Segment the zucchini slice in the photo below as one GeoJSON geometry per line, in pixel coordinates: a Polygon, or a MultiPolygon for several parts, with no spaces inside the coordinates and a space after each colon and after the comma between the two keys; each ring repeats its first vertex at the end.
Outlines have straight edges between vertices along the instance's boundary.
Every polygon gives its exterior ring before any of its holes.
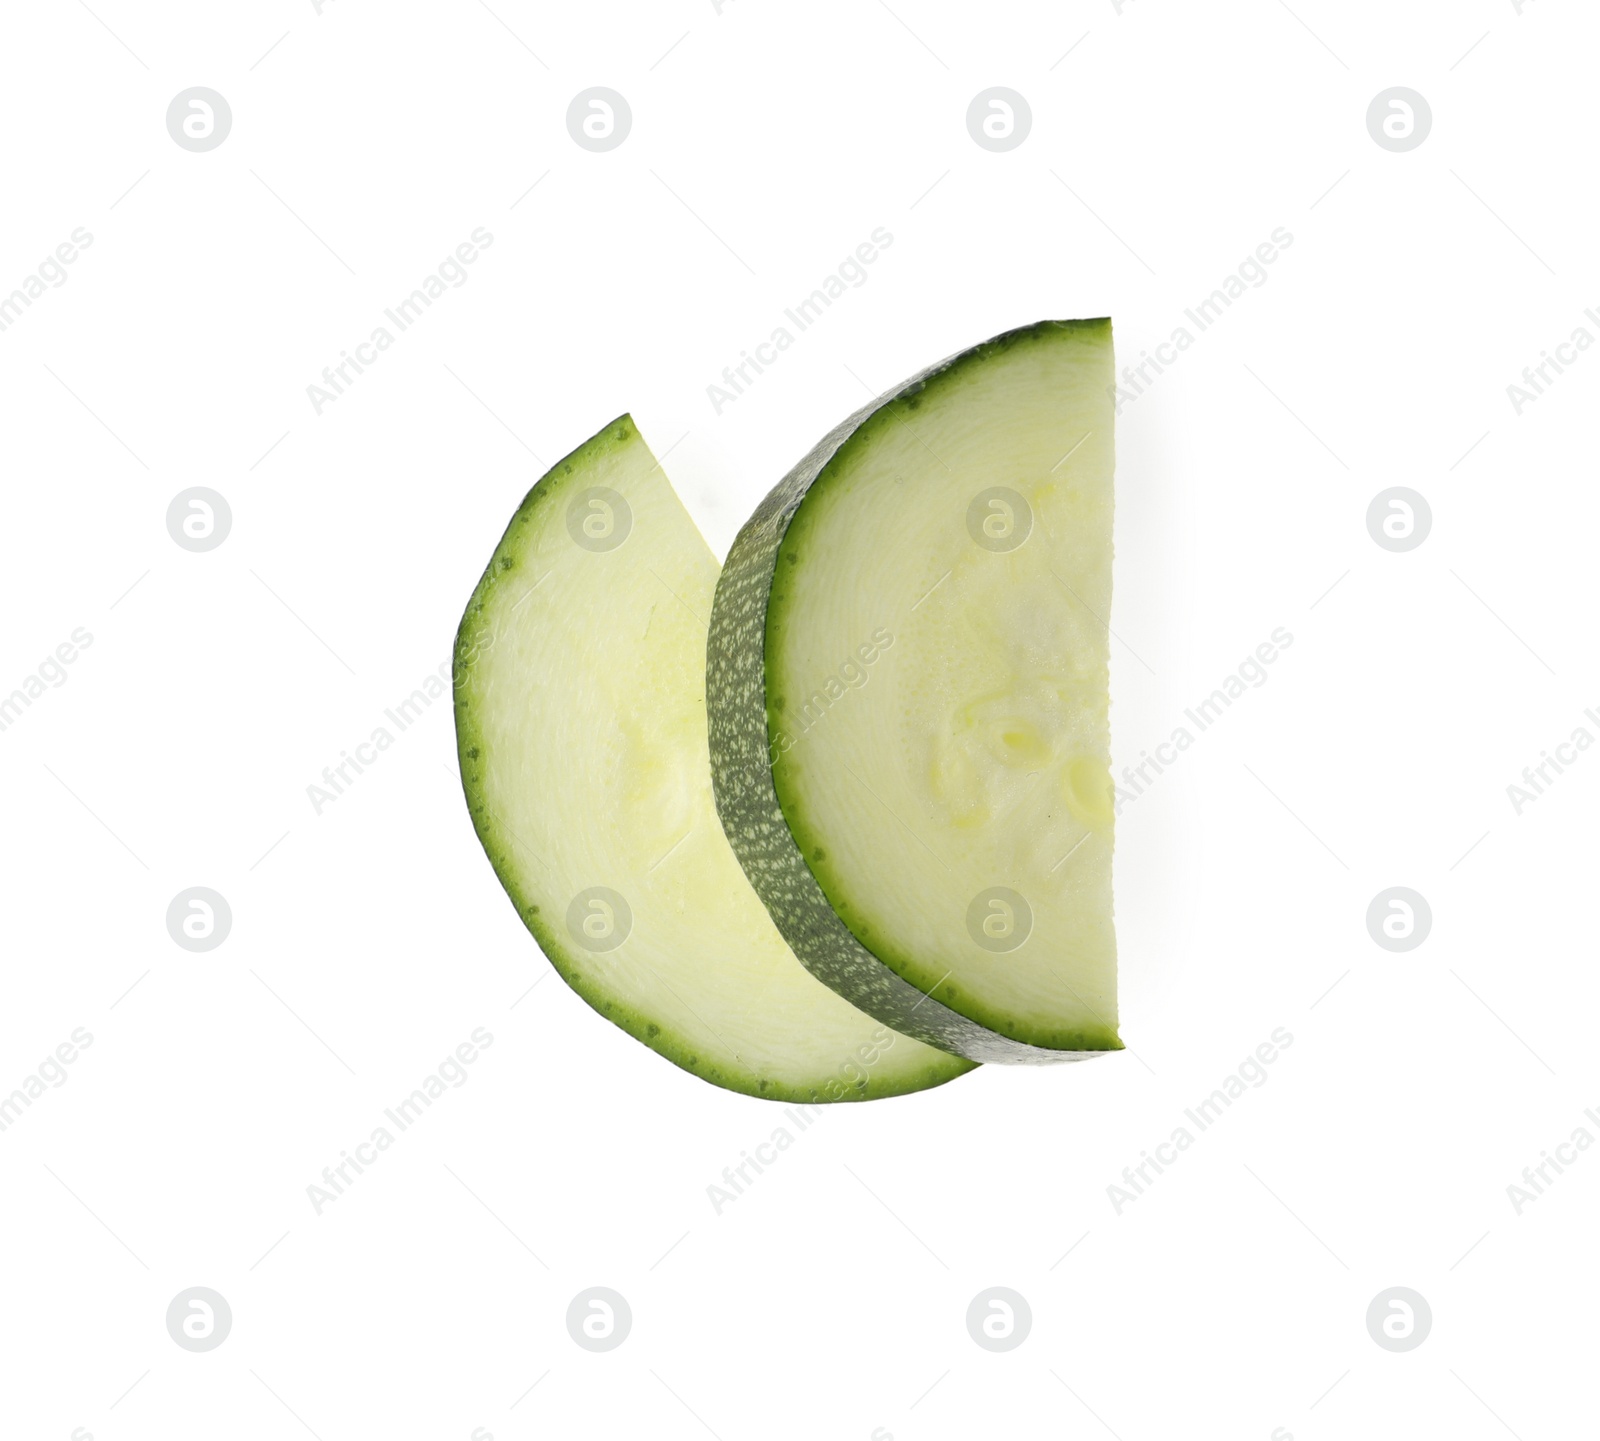
{"type": "Polygon", "coordinates": [[[471,818],[501,883],[557,972],[589,1005],[640,1041],[702,1079],[753,1096],[799,1102],[871,1099],[937,1085],[971,1069],[970,1063],[891,1031],[816,981],[794,958],[739,868],[720,827],[711,796],[703,683],[707,628],[718,565],[629,417],[623,416],[550,470],[517,509],[465,611],[454,651],[455,708],[460,768],[471,818]]]}
{"type": "Polygon", "coordinates": [[[715,801],[736,854],[794,952],[817,977],[889,1027],[979,1061],[1071,1061],[1118,1048],[1112,891],[1113,789],[1110,772],[1108,627],[1112,570],[1113,354],[1109,320],[1045,321],[992,339],[926,370],[866,406],[827,435],[765,499],[735,541],[717,587],[708,643],[707,691],[715,801]]]}

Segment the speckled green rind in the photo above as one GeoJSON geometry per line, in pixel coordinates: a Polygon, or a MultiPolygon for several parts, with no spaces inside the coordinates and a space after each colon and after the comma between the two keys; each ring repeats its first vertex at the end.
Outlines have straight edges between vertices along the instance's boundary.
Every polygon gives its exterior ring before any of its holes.
{"type": "Polygon", "coordinates": [[[827,434],[764,499],[734,541],[717,585],[708,636],[707,700],[714,795],[724,830],[746,873],[790,947],[812,973],[851,1003],[899,1032],[978,1062],[1045,1065],[1089,1059],[1113,1049],[1059,1050],[1018,1042],[958,1013],[906,981],[855,936],[836,911],[811,868],[784,813],[774,781],[768,715],[766,654],[769,598],[784,536],[813,485],[826,480],[830,464],[887,405],[918,394],[931,378],[1053,331],[1103,329],[1111,323],[1105,320],[1045,321],[1000,335],[925,369],[860,409],[827,434]]]}
{"type": "MultiPolygon", "coordinates": [[[[459,766],[466,802],[477,837],[518,914],[558,974],[595,1011],[667,1060],[715,1086],[765,1100],[811,1104],[879,1099],[930,1089],[974,1069],[933,1056],[923,1068],[889,1077],[873,1071],[858,1079],[849,1074],[850,1057],[843,1057],[839,1071],[810,1086],[790,1085],[750,1071],[721,1067],[700,1056],[690,1042],[656,1025],[652,1019],[609,997],[586,976],[581,961],[554,922],[552,908],[525,891],[514,858],[515,837],[503,833],[481,783],[480,765],[484,738],[474,712],[482,697],[475,684],[475,663],[492,645],[494,608],[524,560],[529,543],[541,525],[565,525],[559,500],[570,486],[584,486],[586,465],[610,451],[639,438],[631,417],[625,414],[557,463],[530,490],[509,523],[465,609],[457,634],[453,655],[454,708],[459,766]]],[[[887,1047],[896,1039],[885,1035],[887,1047]]]]}

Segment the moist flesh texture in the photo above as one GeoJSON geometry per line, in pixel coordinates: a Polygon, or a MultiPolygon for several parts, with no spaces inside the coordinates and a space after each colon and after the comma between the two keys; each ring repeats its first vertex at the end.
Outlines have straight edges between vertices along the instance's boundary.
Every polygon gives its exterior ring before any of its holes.
{"type": "Polygon", "coordinates": [[[714,755],[724,820],[752,875],[801,958],[852,999],[923,1037],[982,1059],[1040,1061],[1118,1049],[1111,877],[1113,817],[1110,771],[1108,625],[1111,599],[1113,430],[1110,322],[1045,323],[997,338],[928,371],[844,423],[769,499],[728,557],[726,645],[751,645],[751,614],[761,606],[759,697],[771,779],[758,778],[730,718],[752,706],[750,677],[712,674],[714,755]],[[832,932],[817,911],[819,896],[838,923],[832,932]]]}
{"type": "Polygon", "coordinates": [[[763,1098],[805,1102],[870,1099],[937,1085],[971,1068],[970,1063],[897,1033],[837,996],[800,966],[752,890],[722,833],[711,795],[704,697],[704,641],[719,566],[626,415],[557,465],[531,491],[509,524],[462,619],[455,655],[456,720],[462,779],[476,832],[516,909],[560,975],[595,1009],[649,1047],[709,1082],[763,1098]]]}

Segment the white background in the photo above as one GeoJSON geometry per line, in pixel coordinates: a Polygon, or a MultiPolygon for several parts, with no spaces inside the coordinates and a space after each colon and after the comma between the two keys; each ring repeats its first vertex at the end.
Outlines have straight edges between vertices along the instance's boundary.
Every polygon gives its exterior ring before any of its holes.
{"type": "Polygon", "coordinates": [[[82,626],[94,642],[0,737],[4,918],[0,1093],[83,1026],[94,1042],[0,1138],[0,1430],[7,1438],[722,1437],[1571,1437],[1591,1430],[1599,1153],[1588,1151],[1518,1215],[1506,1189],[1598,1106],[1592,900],[1594,751],[1517,815],[1505,789],[1600,704],[1593,654],[1593,353],[1517,415],[1505,390],[1596,305],[1592,14],[1571,0],[1372,3],[943,0],[617,4],[142,4],[11,6],[0,116],[8,136],[0,294],[82,225],[94,243],[0,338],[4,415],[0,695],[82,626]],[[1113,720],[1119,769],[1170,731],[1278,626],[1293,646],[1121,819],[1116,880],[1127,1054],[1049,1071],[988,1068],[933,1093],[827,1112],[721,1216],[706,1188],[786,1119],[776,1107],[705,1087],[597,1018],[549,974],[472,839],[441,703],[318,816],[306,789],[446,659],[457,618],[507,517],[545,464],[630,409],[720,554],[757,500],[837,418],[933,358],[1035,318],[1112,314],[1125,361],[1164,337],[1278,226],[1293,246],[1120,420],[1113,720]],[[477,1026],[495,1041],[449,1095],[320,1216],[306,1190],[477,1026]],[[305,391],[479,225],[495,238],[456,288],[320,416],[305,391]],[[880,225],[894,242],[825,317],[720,416],[705,389],[880,225]],[[1294,1042],[1225,1117],[1119,1215],[1107,1190],[1279,1026],[1294,1042]],[[566,1304],[592,1284],[622,1292],[635,1320],[621,1348],[595,1356],[568,1339],[566,1304]],[[191,1355],[166,1334],[168,1300],[198,1284],[228,1298],[234,1326],[220,1349],[191,1355]],[[621,91],[634,112],[626,143],[595,155],[568,138],[566,105],[592,84],[621,91]],[[1393,955],[1367,935],[1368,901],[1395,884],[1427,896],[1434,928],[1422,947],[1393,955]],[[995,155],[968,138],[967,103],[994,84],[1022,92],[1034,116],[1025,144],[995,155]],[[1367,1335],[1368,1302],[1396,1284],[1424,1294],[1434,1320],[1422,1347],[1391,1355],[1367,1335]],[[968,1338],[966,1305],[993,1284],[1028,1298],[1033,1332],[1006,1355],[968,1338]],[[1404,555],[1368,537],[1367,503],[1394,484],[1428,497],[1433,531],[1404,555]],[[196,884],[228,898],[232,934],[202,955],[168,938],[167,903],[196,884]],[[232,533],[205,555],[168,538],[168,501],[197,484],[228,498],[232,533]],[[232,133],[199,155],[168,137],[167,103],[195,84],[228,98],[232,133]],[[1433,131],[1408,154],[1373,143],[1366,106],[1396,84],[1427,96],[1433,131]]]}

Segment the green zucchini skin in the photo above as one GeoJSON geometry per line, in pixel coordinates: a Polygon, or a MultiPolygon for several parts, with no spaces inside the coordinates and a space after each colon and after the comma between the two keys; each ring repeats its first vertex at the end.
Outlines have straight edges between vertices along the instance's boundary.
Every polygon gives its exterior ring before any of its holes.
{"type": "Polygon", "coordinates": [[[903,1034],[978,1062],[1039,1065],[1088,1060],[1120,1045],[1079,1050],[1052,1049],[1018,1041],[964,1016],[906,981],[855,936],[836,911],[810,867],[784,813],[774,780],[767,689],[768,605],[784,535],[814,485],[825,483],[830,464],[885,408],[918,395],[932,378],[1015,346],[1049,338],[1058,330],[1109,330],[1109,319],[1045,321],[1004,333],[928,367],[861,408],[828,433],[763,500],[735,539],[717,584],[708,637],[706,686],[712,775],[716,808],[731,846],[790,948],[811,973],[861,1010],[903,1034]]]}
{"type": "MultiPolygon", "coordinates": [[[[454,713],[460,778],[471,823],[499,881],[521,919],[561,979],[598,1014],[681,1069],[717,1087],[763,1100],[809,1105],[888,1098],[943,1084],[974,1069],[938,1052],[924,1052],[921,1065],[881,1061],[899,1042],[901,1058],[908,1043],[878,1027],[875,1034],[863,1017],[863,1041],[871,1056],[841,1051],[839,1067],[809,1083],[776,1078],[753,1065],[708,1054],[704,1041],[656,1023],[661,1018],[638,1006],[593,971],[593,959],[573,945],[557,919],[566,897],[551,894],[527,859],[527,849],[496,810],[496,799],[485,774],[492,746],[484,720],[490,708],[511,703],[533,706],[541,689],[536,679],[501,671],[497,647],[520,606],[527,602],[532,550],[542,531],[564,532],[563,502],[590,479],[593,467],[642,442],[631,417],[625,413],[557,463],[530,489],[508,524],[465,608],[453,650],[454,713]]],[[[522,614],[554,622],[565,601],[551,585],[522,614]]],[[[579,789],[592,778],[579,766],[572,782],[579,789]]],[[[705,565],[715,565],[708,549],[705,565]]]]}

